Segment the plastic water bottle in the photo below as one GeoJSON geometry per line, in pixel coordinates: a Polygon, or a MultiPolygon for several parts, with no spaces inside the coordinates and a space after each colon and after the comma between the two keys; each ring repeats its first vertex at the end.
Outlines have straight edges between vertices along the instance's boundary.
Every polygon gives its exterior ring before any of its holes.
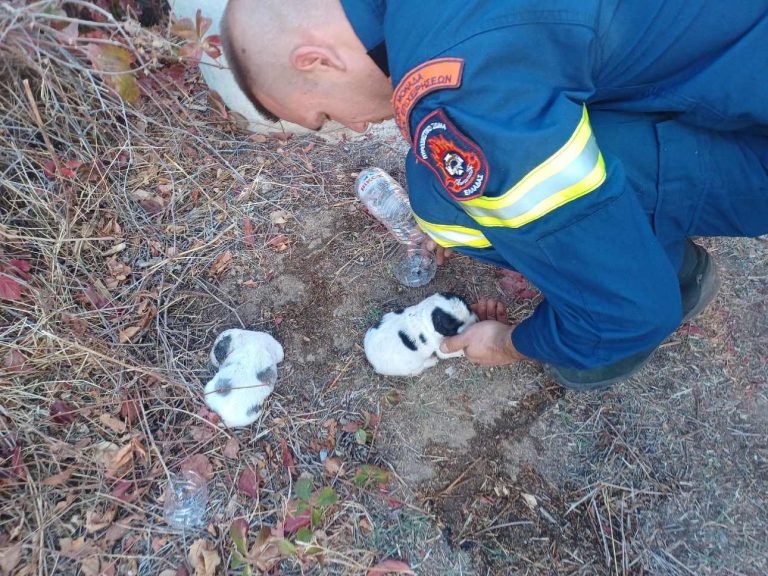
{"type": "Polygon", "coordinates": [[[402,246],[392,266],[392,271],[396,279],[405,286],[416,287],[425,285],[433,279],[436,271],[436,261],[433,253],[420,247],[425,237],[414,219],[407,194],[397,181],[382,169],[373,167],[361,171],[356,182],[357,194],[372,215],[387,228],[402,246]]]}
{"type": "Polygon", "coordinates": [[[164,518],[172,527],[180,529],[190,529],[198,527],[203,524],[209,496],[206,480],[193,471],[189,470],[180,474],[172,476],[169,480],[164,506],[164,518]]]}

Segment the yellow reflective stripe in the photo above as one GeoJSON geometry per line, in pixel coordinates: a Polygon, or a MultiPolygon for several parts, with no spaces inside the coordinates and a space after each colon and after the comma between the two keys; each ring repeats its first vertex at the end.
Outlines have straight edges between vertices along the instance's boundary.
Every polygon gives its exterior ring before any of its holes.
{"type": "Polygon", "coordinates": [[[482,226],[521,227],[557,208],[598,188],[604,181],[606,176],[604,160],[592,132],[586,107],[584,107],[581,121],[567,143],[552,156],[525,176],[521,181],[501,196],[495,197],[484,197],[462,202],[465,211],[482,226]]]}
{"type": "Polygon", "coordinates": [[[486,248],[491,246],[491,244],[480,231],[473,229],[456,225],[450,225],[434,224],[415,216],[420,227],[439,245],[446,248],[461,246],[467,246],[477,248],[486,248]]]}

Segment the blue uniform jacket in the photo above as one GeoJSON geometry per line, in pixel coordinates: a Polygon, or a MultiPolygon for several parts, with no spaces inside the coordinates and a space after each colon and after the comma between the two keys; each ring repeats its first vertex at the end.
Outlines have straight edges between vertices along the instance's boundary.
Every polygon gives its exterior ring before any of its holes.
{"type": "MultiPolygon", "coordinates": [[[[368,50],[385,41],[398,126],[412,145],[406,165],[411,205],[422,226],[438,243],[483,260],[520,271],[542,291],[545,300],[513,332],[514,345],[526,356],[559,366],[586,368],[604,365],[657,345],[677,327],[682,317],[674,246],[687,235],[728,233],[721,218],[741,219],[739,213],[697,222],[674,215],[697,209],[685,199],[693,193],[698,199],[711,180],[723,184],[716,168],[734,172],[761,170],[760,181],[740,183],[765,190],[765,169],[754,159],[716,157],[714,165],[704,158],[699,134],[709,130],[768,135],[768,1],[731,2],[692,0],[439,0],[402,1],[348,0],[342,2],[351,24],[368,50]],[[610,147],[601,146],[600,131],[593,126],[605,111],[650,115],[660,122],[669,117],[690,127],[688,132],[670,128],[668,142],[657,142],[658,134],[635,135],[614,126],[605,131],[610,147]],[[657,177],[677,187],[661,210],[655,186],[657,177]]],[[[748,201],[734,210],[755,211],[748,201]]],[[[768,219],[762,203],[762,223],[768,219]]]]}

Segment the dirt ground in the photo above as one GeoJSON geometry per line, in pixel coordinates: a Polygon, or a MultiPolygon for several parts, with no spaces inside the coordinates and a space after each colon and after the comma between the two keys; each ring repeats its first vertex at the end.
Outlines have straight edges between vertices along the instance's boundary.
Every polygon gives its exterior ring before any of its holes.
{"type": "MultiPolygon", "coordinates": [[[[495,270],[460,256],[449,260],[431,284],[421,289],[402,289],[389,274],[386,258],[392,247],[381,228],[348,197],[352,174],[332,206],[295,208],[291,225],[298,242],[271,264],[275,279],[253,291],[225,286],[244,325],[264,327],[264,317],[282,317],[280,325],[271,330],[287,349],[277,397],[287,399],[329,390],[348,411],[381,410],[382,423],[374,447],[391,466],[408,501],[437,523],[442,539],[403,541],[400,551],[421,574],[764,574],[768,569],[768,512],[763,504],[768,453],[768,398],[766,394],[768,358],[768,244],[763,240],[705,240],[719,263],[725,284],[718,299],[704,314],[669,338],[643,373],[605,393],[576,394],[559,389],[533,363],[493,369],[475,367],[462,360],[446,361],[416,379],[389,379],[373,374],[360,347],[365,330],[383,312],[412,304],[435,291],[453,291],[469,297],[500,296],[495,270]],[[395,389],[396,405],[380,401],[395,389]]],[[[533,302],[508,300],[513,319],[522,319],[532,310],[533,302]]]]}
{"type": "Polygon", "coordinates": [[[531,314],[537,299],[517,299],[501,290],[497,270],[460,256],[450,259],[426,288],[408,289],[397,284],[388,269],[396,245],[355,199],[354,179],[360,169],[379,165],[403,182],[403,147],[387,137],[331,143],[311,137],[248,136],[214,104],[195,70],[187,68],[168,79],[170,65],[148,66],[141,102],[128,107],[45,28],[46,15],[20,12],[11,20],[0,53],[0,273],[4,288],[0,319],[0,575],[167,576],[365,574],[385,560],[424,576],[495,575],[765,575],[768,565],[768,243],[767,239],[703,239],[720,266],[724,287],[705,313],[670,336],[640,375],[603,393],[576,394],[559,389],[533,362],[488,370],[459,359],[445,361],[417,378],[381,378],[366,362],[362,347],[365,331],[387,311],[412,304],[437,291],[506,299],[513,323],[531,314]],[[206,363],[214,338],[233,326],[270,332],[286,349],[275,389],[256,424],[227,430],[204,405],[203,387],[212,375],[206,363]],[[176,530],[163,517],[169,478],[190,468],[204,477],[209,493],[202,527],[176,530]],[[51,40],[41,45],[30,29],[51,40]]]}

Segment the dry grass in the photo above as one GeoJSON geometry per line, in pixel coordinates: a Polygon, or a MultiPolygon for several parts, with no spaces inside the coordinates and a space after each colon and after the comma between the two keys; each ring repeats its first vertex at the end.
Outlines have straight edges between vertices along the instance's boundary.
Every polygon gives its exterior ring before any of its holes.
{"type": "MultiPolygon", "coordinates": [[[[332,486],[339,501],[325,510],[312,541],[324,554],[322,567],[307,555],[285,554],[279,573],[360,574],[386,557],[406,559],[420,574],[764,574],[767,569],[766,464],[767,246],[743,241],[713,243],[728,279],[718,301],[695,327],[674,334],[642,376],[605,394],[560,396],[535,365],[490,371],[457,362],[414,381],[390,381],[373,375],[359,348],[363,332],[386,309],[404,306],[437,288],[463,292],[469,297],[496,295],[492,269],[456,258],[429,288],[404,292],[384,272],[392,243],[359,209],[351,191],[355,170],[374,163],[402,177],[400,150],[372,141],[333,145],[312,138],[252,140],[212,109],[196,70],[187,70],[183,89],[165,75],[174,50],[165,35],[109,21],[99,27],[109,37],[134,46],[138,67],[150,72],[140,106],[127,106],[100,81],[75,49],[63,47],[40,4],[18,9],[2,5],[0,18],[0,267],[24,287],[21,299],[2,302],[0,332],[0,575],[18,554],[12,574],[194,574],[201,540],[221,561],[216,574],[245,572],[224,569],[236,549],[228,529],[237,520],[248,522],[250,544],[262,527],[276,529],[292,514],[299,477],[312,475],[315,487],[332,486]],[[260,423],[236,432],[216,426],[202,399],[208,349],[220,330],[235,326],[268,330],[287,348],[278,386],[260,423]],[[166,479],[191,463],[196,467],[210,477],[207,525],[199,530],[173,530],[162,518],[166,479]],[[340,430],[348,421],[363,421],[367,412],[383,419],[365,446],[340,430]],[[389,472],[388,488],[355,486],[354,473],[366,461],[389,472]],[[247,495],[239,484],[250,469],[260,477],[257,497],[247,495]],[[12,261],[29,262],[28,276],[8,267],[12,261]],[[535,495],[539,507],[527,505],[522,494],[535,495]],[[454,539],[450,549],[440,530],[454,539]]],[[[531,311],[529,300],[511,307],[516,319],[531,311]]]]}
{"type": "MultiPolygon", "coordinates": [[[[208,378],[204,360],[215,335],[234,311],[230,297],[218,287],[223,271],[239,273],[229,257],[246,249],[250,255],[240,260],[256,271],[254,283],[265,284],[271,239],[279,234],[268,214],[282,208],[289,215],[297,192],[326,204],[323,167],[311,166],[303,149],[308,143],[253,142],[236,133],[234,125],[211,111],[194,69],[184,91],[157,75],[139,107],[128,107],[97,78],[75,48],[64,47],[51,25],[56,21],[39,6],[0,9],[0,261],[28,261],[29,269],[20,299],[5,302],[0,316],[0,359],[4,360],[0,422],[0,541],[6,566],[17,566],[20,574],[135,574],[182,573],[191,539],[207,536],[226,564],[233,547],[227,533],[233,518],[244,517],[253,528],[284,520],[295,476],[288,471],[285,458],[292,458],[301,474],[314,473],[318,489],[325,474],[319,459],[306,455],[309,440],[334,448],[335,436],[326,425],[344,412],[337,405],[300,416],[274,403],[275,432],[238,436],[215,426],[201,399],[201,382],[208,378]],[[202,455],[211,466],[210,533],[179,534],[161,519],[164,482],[192,455],[202,455]],[[258,471],[261,485],[257,502],[237,491],[237,481],[248,467],[258,471]],[[244,234],[244,219],[249,219],[253,229],[244,234]]],[[[377,555],[354,542],[358,524],[369,516],[364,504],[342,497],[339,505],[327,511],[320,528],[325,561],[337,571],[361,572],[377,555]]],[[[128,28],[111,20],[99,30],[136,48],[137,66],[155,72],[154,56],[170,58],[168,42],[134,26],[128,28]]],[[[362,502],[367,497],[347,479],[333,483],[339,495],[355,493],[362,502]]]]}

